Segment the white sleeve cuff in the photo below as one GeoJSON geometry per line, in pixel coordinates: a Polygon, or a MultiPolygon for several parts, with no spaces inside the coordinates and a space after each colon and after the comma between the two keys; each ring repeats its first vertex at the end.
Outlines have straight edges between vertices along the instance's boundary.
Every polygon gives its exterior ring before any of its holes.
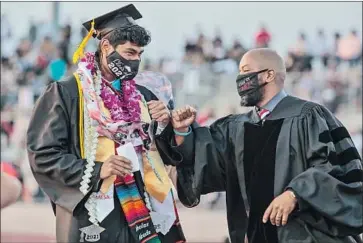
{"type": "Polygon", "coordinates": [[[163,132],[167,125],[168,124],[164,124],[160,122],[158,122],[158,123],[155,135],[159,135],[163,132]]]}

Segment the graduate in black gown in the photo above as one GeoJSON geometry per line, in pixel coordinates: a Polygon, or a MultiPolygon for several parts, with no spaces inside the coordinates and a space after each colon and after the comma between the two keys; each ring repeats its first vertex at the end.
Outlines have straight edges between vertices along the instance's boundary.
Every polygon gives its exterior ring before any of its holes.
{"type": "Polygon", "coordinates": [[[131,4],[84,23],[84,27],[89,31],[75,53],[73,61],[78,62],[78,68],[74,75],[49,85],[36,103],[27,134],[27,145],[30,165],[36,180],[50,199],[56,216],[56,233],[57,242],[158,243],[183,243],[185,239],[179,221],[170,180],[164,165],[170,159],[163,151],[168,148],[159,142],[164,134],[171,134],[170,111],[173,105],[172,99],[162,100],[157,97],[166,97],[163,90],[156,89],[152,92],[147,84],[153,80],[152,74],[138,74],[139,63],[144,48],[151,40],[150,34],[135,22],[142,14],[131,4]],[[94,53],[83,53],[84,46],[92,36],[100,40],[98,52],[94,53]],[[141,83],[140,79],[148,79],[141,83]]]}
{"type": "Polygon", "coordinates": [[[363,232],[362,208],[363,188],[363,175],[361,159],[346,128],[331,112],[321,105],[288,95],[284,90],[286,71],[283,60],[275,51],[268,49],[254,49],[244,55],[239,65],[240,73],[237,78],[237,89],[241,99],[241,106],[254,107],[250,112],[221,118],[209,127],[199,127],[195,122],[195,110],[189,106],[172,112],[175,136],[167,138],[173,146],[173,151],[179,154],[183,159],[177,158],[173,161],[177,167],[178,184],[177,188],[180,200],[185,206],[192,207],[198,205],[201,194],[219,191],[226,191],[227,218],[230,238],[233,243],[243,243],[246,236],[249,243],[283,243],[287,242],[324,243],[359,242],[359,234],[363,232]]]}

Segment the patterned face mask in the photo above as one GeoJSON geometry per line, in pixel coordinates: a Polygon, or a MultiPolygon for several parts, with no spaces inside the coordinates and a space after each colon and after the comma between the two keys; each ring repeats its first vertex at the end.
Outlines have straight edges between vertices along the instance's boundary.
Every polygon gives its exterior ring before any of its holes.
{"type": "Polygon", "coordinates": [[[268,70],[269,69],[266,69],[255,72],[254,72],[243,74],[238,75],[236,80],[238,93],[241,97],[258,89],[265,85],[266,84],[259,85],[258,82],[258,74],[264,72],[268,70]]]}
{"type": "Polygon", "coordinates": [[[121,81],[127,80],[131,80],[137,75],[140,63],[140,60],[128,60],[122,57],[118,52],[114,51],[109,55],[107,56],[107,60],[108,66],[113,74],[121,81]]]}
{"type": "Polygon", "coordinates": [[[263,97],[263,93],[261,89],[261,88],[267,84],[267,82],[260,84],[259,85],[258,74],[266,71],[269,69],[265,69],[256,72],[252,72],[244,74],[238,75],[237,79],[236,79],[238,95],[239,94],[241,98],[241,106],[254,106],[259,102],[261,101],[263,97]]]}

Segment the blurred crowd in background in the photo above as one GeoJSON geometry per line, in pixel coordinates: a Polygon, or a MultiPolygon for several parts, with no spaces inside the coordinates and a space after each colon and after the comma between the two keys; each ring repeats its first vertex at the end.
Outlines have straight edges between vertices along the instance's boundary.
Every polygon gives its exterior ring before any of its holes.
{"type": "MultiPolygon", "coordinates": [[[[55,35],[49,35],[47,24],[30,21],[28,35],[20,40],[14,39],[12,33],[12,23],[8,23],[6,16],[2,15],[1,20],[1,169],[19,178],[23,184],[23,194],[20,200],[41,202],[47,200],[33,178],[28,164],[25,146],[26,129],[35,102],[48,83],[61,81],[63,77],[70,75],[76,68],[71,62],[73,51],[87,33],[84,29],[74,29],[68,24],[59,28],[60,32],[55,35]]],[[[345,124],[348,128],[359,151],[362,151],[362,127],[358,120],[362,112],[362,41],[359,33],[354,29],[342,32],[328,33],[322,28],[317,30],[315,36],[307,36],[305,32],[296,33],[296,41],[286,48],[285,58],[288,75],[286,82],[286,89],[291,94],[323,104],[339,117],[345,118],[349,124],[345,124]]],[[[167,58],[156,60],[145,58],[142,62],[142,70],[150,70],[165,73],[173,85],[176,107],[187,103],[196,106],[199,111],[198,123],[207,126],[220,116],[245,111],[240,107],[234,81],[238,73],[238,65],[242,55],[252,48],[272,47],[270,43],[274,37],[267,25],[261,24],[254,37],[254,46],[246,46],[237,38],[231,46],[226,45],[222,37],[222,29],[213,37],[206,36],[202,31],[186,41],[184,47],[174,47],[185,49],[182,60],[167,58]]],[[[214,208],[223,194],[216,194],[208,197],[209,207],[214,208]]]]}

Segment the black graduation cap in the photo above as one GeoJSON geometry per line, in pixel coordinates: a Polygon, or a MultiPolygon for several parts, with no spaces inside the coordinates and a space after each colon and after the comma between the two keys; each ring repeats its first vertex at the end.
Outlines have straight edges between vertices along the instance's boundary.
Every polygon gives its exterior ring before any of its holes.
{"type": "Polygon", "coordinates": [[[135,20],[142,18],[141,14],[132,3],[128,5],[93,19],[82,24],[88,31],[87,36],[83,39],[73,56],[73,63],[76,63],[80,58],[84,56],[84,49],[87,43],[92,36],[100,40],[103,37],[112,31],[116,29],[126,29],[133,26],[137,25],[135,20]]]}
{"type": "Polygon", "coordinates": [[[100,39],[115,29],[125,29],[130,27],[136,25],[135,20],[143,18],[141,14],[132,3],[128,5],[120,8],[111,12],[107,13],[103,15],[86,22],[82,24],[89,32],[92,27],[92,23],[94,20],[94,28],[97,32],[92,35],[100,39]]]}

